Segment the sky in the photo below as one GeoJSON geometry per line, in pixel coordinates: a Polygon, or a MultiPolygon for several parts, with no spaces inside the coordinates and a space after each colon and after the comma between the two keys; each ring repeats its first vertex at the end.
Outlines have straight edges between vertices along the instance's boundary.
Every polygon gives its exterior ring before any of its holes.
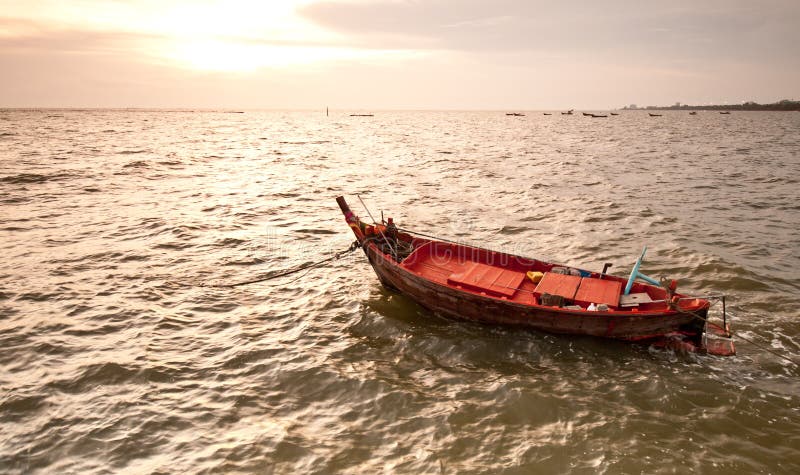
{"type": "Polygon", "coordinates": [[[0,0],[0,107],[119,107],[277,109],[398,109],[497,110],[606,109],[629,105],[732,104],[750,101],[765,103],[800,97],[800,0],[545,1],[531,0],[57,0],[0,0]]]}

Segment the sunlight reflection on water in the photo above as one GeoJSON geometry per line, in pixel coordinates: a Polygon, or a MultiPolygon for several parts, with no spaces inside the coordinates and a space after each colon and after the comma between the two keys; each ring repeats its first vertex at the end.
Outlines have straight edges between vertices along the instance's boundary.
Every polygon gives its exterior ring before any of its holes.
{"type": "Polygon", "coordinates": [[[377,112],[371,118],[308,112],[0,111],[0,226],[4,263],[0,279],[0,388],[0,458],[4,472],[207,471],[347,473],[544,472],[659,472],[667,459],[675,470],[792,472],[798,470],[798,368],[740,340],[738,356],[727,359],[681,355],[623,343],[487,327],[440,318],[380,286],[361,253],[352,254],[302,276],[228,290],[203,285],[235,282],[333,255],[353,240],[332,198],[359,193],[375,215],[393,216],[402,226],[510,252],[596,270],[613,261],[612,273],[623,275],[647,243],[647,274],[677,277],[686,293],[728,293],[735,331],[800,361],[798,280],[800,136],[798,113],[687,114],[666,112],[660,119],[629,111],[603,120],[533,113],[517,118],[489,112],[377,112]]]}

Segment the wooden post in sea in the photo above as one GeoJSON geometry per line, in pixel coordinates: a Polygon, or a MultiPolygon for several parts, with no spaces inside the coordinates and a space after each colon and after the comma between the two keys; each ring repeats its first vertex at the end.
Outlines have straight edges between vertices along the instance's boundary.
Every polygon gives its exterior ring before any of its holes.
{"type": "Polygon", "coordinates": [[[326,105],[326,117],[330,116],[329,115],[328,107],[326,105]]]}

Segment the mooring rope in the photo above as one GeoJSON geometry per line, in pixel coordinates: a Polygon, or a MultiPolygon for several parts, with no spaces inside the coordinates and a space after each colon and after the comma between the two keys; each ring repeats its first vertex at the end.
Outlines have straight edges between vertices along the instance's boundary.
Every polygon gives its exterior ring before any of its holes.
{"type": "Polygon", "coordinates": [[[356,250],[360,245],[359,241],[354,241],[348,248],[322,260],[305,264],[270,274],[266,276],[251,280],[229,284],[205,284],[200,286],[206,287],[223,288],[230,288],[262,282],[289,275],[299,272],[317,267],[323,264],[337,259],[356,250]]]}
{"type": "MultiPolygon", "coordinates": [[[[267,281],[299,272],[312,269],[330,261],[336,260],[347,254],[351,253],[361,246],[359,241],[355,240],[348,248],[329,257],[315,262],[305,264],[273,273],[263,277],[246,281],[229,284],[201,284],[202,287],[227,288],[232,288],[267,281]]],[[[756,347],[788,362],[800,367],[800,363],[765,346],[758,343],[752,339],[743,336],[708,320],[695,312],[681,309],[679,306],[676,310],[682,313],[686,313],[708,325],[711,325],[721,330],[731,338],[735,337],[751,344],[756,347]]],[[[445,242],[461,245],[459,242],[398,227],[399,231],[404,232],[445,242]]],[[[489,249],[473,246],[469,246],[471,247],[492,252],[500,252],[489,249]]],[[[708,300],[719,298],[718,296],[708,296],[708,300]]],[[[515,290],[531,292],[526,289],[517,288],[515,290]]],[[[699,298],[697,297],[685,297],[688,298],[699,298]]]]}

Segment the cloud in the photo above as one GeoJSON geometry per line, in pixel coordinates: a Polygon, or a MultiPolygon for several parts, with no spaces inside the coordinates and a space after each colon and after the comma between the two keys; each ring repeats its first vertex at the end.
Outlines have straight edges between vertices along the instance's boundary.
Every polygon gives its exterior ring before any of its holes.
{"type": "Polygon", "coordinates": [[[369,47],[377,44],[389,48],[423,48],[468,51],[531,51],[572,54],[617,54],[665,59],[757,57],[767,55],[787,59],[797,56],[794,45],[800,43],[800,8],[795,0],[769,0],[758,3],[740,0],[699,2],[684,0],[660,3],[619,0],[598,2],[567,1],[563,2],[517,0],[432,0],[421,2],[383,0],[368,2],[334,0],[315,3],[301,8],[297,11],[309,20],[351,38],[354,46],[369,47]]]}
{"type": "Polygon", "coordinates": [[[156,0],[10,2],[0,0],[0,81],[0,105],[247,107],[312,107],[457,108],[607,107],[635,102],[641,104],[752,100],[767,102],[793,96],[800,73],[800,57],[795,50],[800,41],[800,5],[795,1],[767,0],[759,4],[737,0],[637,2],[623,0],[550,2],[519,0],[344,0],[260,2],[255,0],[179,2],[156,0]]]}
{"type": "Polygon", "coordinates": [[[0,18],[0,30],[8,31],[13,33],[0,36],[0,54],[27,54],[38,51],[58,53],[78,53],[82,54],[101,53],[127,53],[131,51],[146,51],[148,45],[163,40],[164,36],[144,33],[112,31],[103,31],[72,29],[66,29],[50,26],[45,26],[33,21],[13,18],[0,18]]]}

